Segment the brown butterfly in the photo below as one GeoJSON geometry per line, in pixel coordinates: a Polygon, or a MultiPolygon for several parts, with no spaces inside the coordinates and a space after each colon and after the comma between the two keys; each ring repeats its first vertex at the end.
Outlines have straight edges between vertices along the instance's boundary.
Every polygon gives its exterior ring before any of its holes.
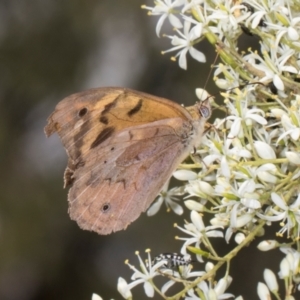
{"type": "Polygon", "coordinates": [[[70,187],[68,198],[70,218],[77,222],[81,228],[103,234],[108,234],[125,228],[148,208],[178,165],[200,143],[206,120],[211,115],[210,102],[206,101],[185,108],[169,100],[125,88],[108,87],[89,90],[69,96],[58,103],[54,112],[50,115],[45,131],[47,136],[57,132],[65,148],[69,158],[68,163],[64,176],[64,187],[70,187]]]}

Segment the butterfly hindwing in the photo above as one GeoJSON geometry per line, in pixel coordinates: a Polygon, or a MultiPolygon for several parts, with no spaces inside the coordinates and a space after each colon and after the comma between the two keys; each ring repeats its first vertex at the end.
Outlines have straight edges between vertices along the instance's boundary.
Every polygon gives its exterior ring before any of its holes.
{"type": "MultiPolygon", "coordinates": [[[[153,122],[152,126],[144,125],[125,130],[129,140],[124,139],[125,134],[124,130],[107,140],[105,144],[92,150],[85,165],[75,170],[74,175],[74,181],[69,193],[70,212],[71,218],[76,220],[81,227],[104,234],[124,228],[139,216],[141,212],[145,211],[155,198],[165,182],[171,175],[185,149],[180,136],[176,135],[173,128],[167,124],[171,121],[162,120],[153,122]]],[[[177,124],[181,124],[181,120],[176,120],[177,124]]],[[[183,127],[179,126],[180,132],[183,127]]]]}

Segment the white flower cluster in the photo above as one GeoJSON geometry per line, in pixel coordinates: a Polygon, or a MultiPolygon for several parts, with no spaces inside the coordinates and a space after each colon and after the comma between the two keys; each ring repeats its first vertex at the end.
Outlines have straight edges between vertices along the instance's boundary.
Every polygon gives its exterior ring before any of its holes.
{"type": "MultiPolygon", "coordinates": [[[[160,290],[153,282],[153,277],[162,275],[161,265],[145,266],[139,256],[141,271],[132,266],[134,273],[132,282],[127,284],[125,280],[120,278],[118,288],[124,298],[131,299],[131,287],[143,282],[147,297],[152,297],[156,291],[165,299],[168,288],[176,283],[183,283],[184,289],[171,299],[226,299],[234,296],[225,292],[232,279],[227,272],[220,281],[214,282],[216,272],[224,263],[228,263],[240,249],[247,245],[257,236],[264,236],[264,226],[279,222],[281,228],[277,234],[277,239],[264,241],[259,244],[258,249],[264,251],[279,248],[287,255],[280,264],[279,278],[285,281],[284,298],[279,297],[278,285],[274,273],[267,268],[264,273],[265,283],[258,283],[257,292],[261,300],[271,299],[270,292],[278,299],[293,299],[293,286],[299,286],[300,230],[300,53],[300,9],[299,0],[248,0],[244,2],[229,0],[156,0],[154,6],[141,6],[152,15],[158,17],[156,32],[159,37],[167,21],[174,27],[175,35],[163,35],[171,41],[172,47],[162,53],[177,51],[174,60],[178,57],[179,67],[187,69],[187,52],[198,62],[205,62],[205,55],[195,48],[202,40],[207,40],[217,51],[222,62],[215,67],[214,80],[219,88],[226,91],[221,94],[225,102],[221,105],[212,102],[213,107],[223,111],[226,116],[222,119],[216,119],[203,138],[202,145],[195,155],[193,164],[184,164],[174,173],[174,177],[183,182],[184,187],[178,187],[168,191],[166,187],[148,214],[152,215],[157,212],[163,202],[180,215],[183,210],[176,196],[185,194],[185,205],[191,212],[191,223],[185,223],[183,227],[176,227],[188,236],[177,238],[184,242],[180,253],[185,254],[189,251],[195,254],[198,261],[213,260],[216,264],[207,261],[203,271],[192,272],[188,269],[175,271],[163,275],[170,280],[160,290]],[[213,237],[225,238],[227,242],[233,237],[238,246],[224,257],[219,257],[209,240],[213,237]],[[259,48],[245,53],[239,51],[237,42],[242,34],[247,34],[259,41],[259,48]],[[201,214],[211,215],[210,225],[205,227],[201,214]],[[285,235],[291,242],[282,246],[279,239],[285,235]]],[[[195,94],[202,99],[203,90],[197,89],[195,94]]]]}
{"type": "MultiPolygon", "coordinates": [[[[155,291],[164,298],[169,289],[176,283],[184,283],[188,285],[191,278],[200,278],[206,274],[210,274],[214,267],[213,263],[207,263],[205,267],[205,271],[192,271],[191,265],[187,266],[182,266],[178,271],[174,270],[163,270],[161,269],[165,263],[163,260],[153,264],[145,264],[138,253],[137,254],[140,265],[140,270],[126,262],[134,272],[131,278],[132,282],[128,284],[124,278],[120,277],[118,283],[118,290],[125,299],[132,299],[131,289],[139,284],[143,284],[144,290],[146,295],[151,298],[154,296],[155,291]],[[153,282],[154,277],[162,275],[170,279],[159,289],[153,282]]],[[[201,299],[225,299],[230,298],[234,295],[224,292],[230,284],[232,280],[230,276],[226,276],[213,284],[213,286],[209,280],[200,282],[194,287],[198,290],[200,290],[204,298],[201,299]]],[[[199,292],[195,292],[194,288],[187,288],[185,292],[188,295],[184,298],[187,300],[199,299],[199,292]]],[[[148,262],[152,262],[149,249],[145,251],[148,253],[148,262]]],[[[235,300],[242,300],[240,297],[235,300]]],[[[177,298],[181,298],[179,294],[177,298]]]]}

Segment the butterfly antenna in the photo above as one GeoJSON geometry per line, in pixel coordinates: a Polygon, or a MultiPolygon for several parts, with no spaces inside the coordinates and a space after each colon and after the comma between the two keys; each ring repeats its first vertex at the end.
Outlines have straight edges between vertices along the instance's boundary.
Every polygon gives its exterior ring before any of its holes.
{"type": "MultiPolygon", "coordinates": [[[[216,54],[215,58],[212,65],[210,66],[210,70],[205,82],[203,90],[204,91],[201,93],[205,93],[203,92],[205,91],[209,81],[212,75],[213,67],[214,67],[219,56],[219,54],[216,54]]],[[[210,95],[211,96],[208,96],[206,100],[207,100],[211,97],[214,97],[210,95]]],[[[200,99],[202,99],[202,95],[201,95],[200,99]]]]}
{"type": "Polygon", "coordinates": [[[206,79],[205,86],[204,84],[204,88],[205,90],[208,84],[208,82],[212,75],[213,67],[215,66],[216,62],[219,57],[219,54],[216,54],[215,58],[212,65],[211,65],[209,73],[206,79]]]}

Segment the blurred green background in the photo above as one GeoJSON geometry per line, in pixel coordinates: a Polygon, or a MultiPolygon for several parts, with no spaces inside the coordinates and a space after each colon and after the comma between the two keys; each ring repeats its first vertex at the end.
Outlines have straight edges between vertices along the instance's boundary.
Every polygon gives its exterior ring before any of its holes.
{"type": "MultiPolygon", "coordinates": [[[[204,43],[200,47],[206,54],[208,63],[204,65],[188,59],[188,71],[181,70],[176,63],[172,62],[169,55],[161,56],[160,51],[170,48],[169,39],[156,37],[155,30],[157,18],[147,16],[147,12],[139,7],[143,4],[153,5],[153,1],[129,0],[1,0],[0,5],[0,157],[1,165],[0,182],[1,190],[0,213],[0,300],[90,299],[93,292],[100,294],[105,299],[122,299],[115,289],[119,275],[129,280],[131,272],[123,262],[128,258],[132,264],[139,266],[134,253],[137,249],[145,257],[144,250],[150,247],[154,255],[164,252],[179,252],[181,243],[174,240],[174,235],[183,235],[171,225],[176,222],[182,225],[182,219],[162,209],[156,216],[149,218],[144,214],[126,230],[107,236],[99,236],[94,233],[80,230],[76,223],[70,220],[67,213],[67,191],[63,189],[63,173],[67,159],[65,152],[57,136],[46,139],[43,130],[48,116],[59,101],[70,94],[90,88],[104,86],[124,86],[172,99],[178,103],[193,104],[196,100],[194,89],[205,85],[211,65],[215,57],[215,52],[211,46],[204,43]]],[[[255,247],[249,247],[239,261],[233,262],[232,271],[238,275],[229,291],[246,295],[245,299],[256,299],[256,281],[263,281],[261,265],[269,268],[272,260],[277,266],[279,260],[264,253],[257,257],[255,247]]],[[[222,254],[230,248],[221,239],[218,243],[222,254]]],[[[143,293],[134,299],[147,298],[143,293]]],[[[245,41],[252,43],[251,37],[245,37],[245,41]]],[[[212,93],[214,87],[209,85],[207,89],[212,93]]],[[[142,292],[142,287],[137,287],[137,293],[142,292]]]]}

